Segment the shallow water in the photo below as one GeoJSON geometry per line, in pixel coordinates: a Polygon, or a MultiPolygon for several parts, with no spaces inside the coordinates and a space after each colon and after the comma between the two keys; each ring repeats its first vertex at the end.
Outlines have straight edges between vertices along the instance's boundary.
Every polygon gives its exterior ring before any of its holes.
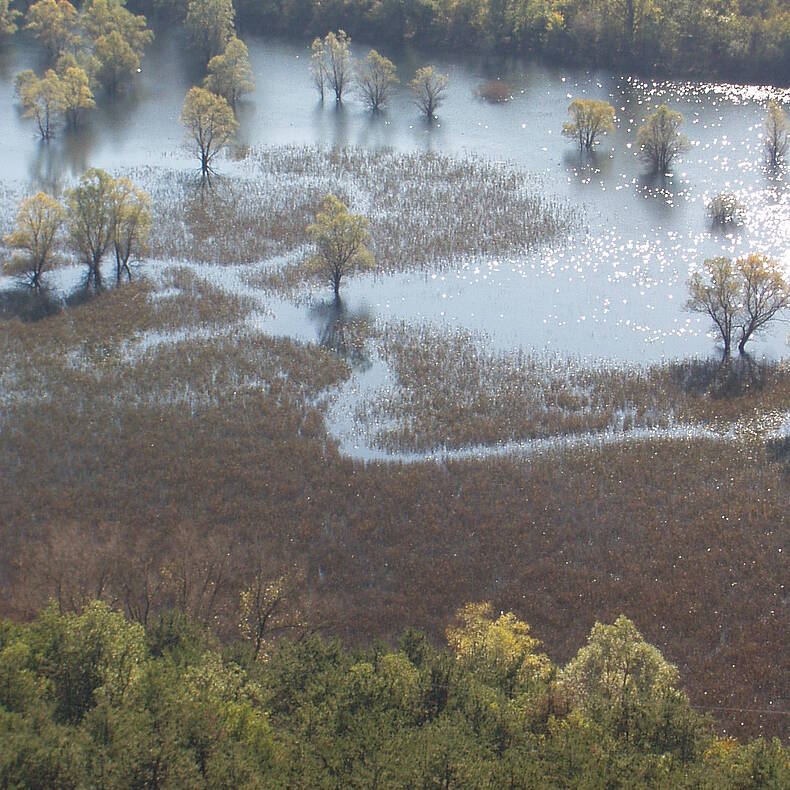
{"type": "MultiPolygon", "coordinates": [[[[352,94],[339,109],[332,100],[320,105],[308,73],[308,47],[289,42],[247,39],[258,89],[240,109],[241,145],[319,144],[412,149],[506,160],[525,170],[542,174],[546,190],[585,208],[587,229],[566,244],[496,260],[454,262],[441,274],[410,273],[349,279],[344,286],[346,303],[354,310],[366,309],[377,320],[427,321],[485,331],[498,347],[558,352],[586,358],[644,362],[710,352],[707,321],[683,311],[688,273],[707,256],[763,251],[781,258],[790,266],[790,206],[784,177],[770,177],[764,170],[760,137],[767,99],[788,100],[787,92],[765,88],[683,83],[647,83],[626,76],[492,60],[435,63],[451,77],[447,98],[432,126],[421,120],[403,85],[385,114],[372,118],[352,94]],[[650,110],[663,101],[684,114],[692,150],[677,163],[675,176],[659,179],[646,177],[635,148],[636,129],[650,110]],[[569,101],[576,96],[607,98],[617,109],[617,132],[604,139],[594,156],[580,156],[560,134],[569,101]],[[745,225],[729,233],[712,232],[704,207],[710,198],[723,189],[734,191],[749,208],[745,225]],[[513,89],[513,101],[492,106],[475,96],[483,80],[501,76],[513,89]]],[[[178,168],[194,166],[183,146],[178,118],[184,94],[199,73],[185,55],[183,45],[173,36],[153,44],[132,93],[114,102],[103,101],[83,132],[41,144],[30,121],[21,119],[13,101],[13,74],[36,63],[35,53],[19,39],[0,58],[0,134],[4,141],[3,186],[20,191],[65,184],[90,165],[116,170],[148,165],[178,168]]],[[[272,330],[300,337],[315,330],[308,307],[275,304],[272,330]]],[[[786,327],[778,324],[770,336],[754,344],[756,354],[784,355],[786,327]]],[[[427,58],[409,51],[395,58],[404,83],[427,58]]]]}

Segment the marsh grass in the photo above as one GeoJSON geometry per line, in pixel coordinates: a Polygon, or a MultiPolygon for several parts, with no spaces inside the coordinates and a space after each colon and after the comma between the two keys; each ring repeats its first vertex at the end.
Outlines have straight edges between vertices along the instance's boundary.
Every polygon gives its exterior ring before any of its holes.
{"type": "Polygon", "coordinates": [[[448,332],[428,327],[414,328],[402,324],[388,326],[379,338],[379,354],[392,369],[398,382],[396,388],[358,405],[355,418],[362,427],[384,426],[373,432],[374,445],[390,452],[415,452],[468,447],[561,436],[697,425],[725,431],[741,421],[753,434],[760,415],[790,410],[790,370],[785,363],[756,362],[744,358],[723,367],[720,362],[694,360],[647,367],[591,365],[565,358],[512,352],[496,352],[486,348],[486,337],[465,332],[448,332]]]}
{"type": "MultiPolygon", "coordinates": [[[[381,272],[441,268],[457,264],[460,259],[527,250],[544,243],[560,240],[582,223],[581,211],[547,194],[541,181],[508,165],[473,159],[462,160],[422,153],[373,152],[354,148],[331,151],[310,147],[283,147],[252,150],[238,165],[239,173],[232,179],[213,179],[211,189],[202,189],[190,177],[153,170],[136,171],[134,175],[153,194],[154,228],[152,247],[154,257],[222,263],[252,262],[302,249],[308,242],[305,230],[323,196],[330,192],[370,219],[371,249],[381,272]]],[[[291,289],[309,275],[302,267],[286,267],[282,272],[263,272],[261,281],[266,287],[291,289]]]]}
{"type": "MultiPolygon", "coordinates": [[[[228,640],[239,638],[239,597],[262,567],[269,579],[298,566],[300,610],[311,612],[311,623],[353,642],[394,638],[405,622],[425,629],[437,642],[460,603],[486,600],[527,620],[555,660],[566,661],[595,622],[624,613],[678,666],[695,705],[768,710],[785,699],[790,670],[786,545],[790,536],[787,471],[758,442],[726,443],[701,440],[662,440],[551,452],[525,460],[511,458],[404,465],[357,463],[340,455],[324,424],[321,401],[349,375],[349,364],[330,349],[340,336],[327,319],[327,348],[269,337],[248,328],[246,320],[259,304],[207,282],[191,267],[177,267],[90,298],[37,322],[3,321],[0,335],[0,614],[25,618],[52,596],[66,610],[99,596],[141,621],[169,608],[185,610],[228,640]]],[[[430,431],[442,441],[498,440],[509,431],[557,430],[629,420],[761,418],[790,404],[786,367],[773,364],[734,374],[696,362],[645,371],[588,371],[567,361],[487,352],[476,337],[390,326],[379,343],[401,381],[392,403],[372,406],[410,419],[413,433],[430,410],[430,431]]],[[[302,245],[300,219],[270,234],[249,202],[240,228],[178,226],[178,190],[157,199],[177,235],[157,239],[158,254],[227,264],[302,245]]],[[[316,196],[332,185],[360,210],[376,213],[353,177],[352,153],[297,155],[297,149],[239,163],[253,178],[314,183],[316,196]]],[[[723,727],[746,735],[790,733],[788,717],[715,711],[723,727]]],[[[495,238],[451,240],[449,207],[442,242],[408,265],[442,266],[442,250],[513,243],[495,238]]],[[[340,338],[352,352],[376,341],[377,335],[362,318],[340,338]]],[[[411,188],[432,206],[442,193],[416,184],[411,188]]],[[[234,223],[236,216],[227,200],[217,211],[234,223]]],[[[413,167],[451,168],[415,157],[413,167]]],[[[401,226],[405,234],[419,218],[407,212],[401,226]]]]}
{"type": "MultiPolygon", "coordinates": [[[[460,601],[486,600],[527,620],[555,660],[568,660],[595,620],[610,620],[623,611],[679,667],[694,704],[763,709],[782,697],[790,672],[784,639],[790,624],[784,553],[790,533],[787,473],[757,445],[678,439],[550,452],[527,461],[510,458],[406,465],[357,463],[341,456],[324,427],[319,401],[348,374],[348,365],[329,350],[244,331],[243,308],[232,303],[221,334],[173,339],[167,333],[199,331],[208,319],[201,303],[211,291],[178,268],[163,277],[161,296],[154,298],[151,283],[137,281],[35,323],[6,322],[0,335],[0,390],[3,394],[0,440],[0,613],[23,619],[53,596],[66,611],[97,595],[142,621],[172,607],[186,611],[227,640],[239,638],[239,597],[262,569],[268,578],[299,568],[298,609],[310,613],[310,622],[355,643],[377,638],[393,639],[407,620],[439,640],[460,601]],[[164,343],[140,349],[140,339],[153,330],[165,333],[164,343]]],[[[747,734],[788,734],[786,717],[718,712],[722,725],[747,734]]],[[[484,373],[492,383],[515,387],[506,371],[484,373]]],[[[456,348],[474,369],[469,343],[458,338],[456,348]]],[[[769,399],[770,379],[761,391],[769,399]]]]}

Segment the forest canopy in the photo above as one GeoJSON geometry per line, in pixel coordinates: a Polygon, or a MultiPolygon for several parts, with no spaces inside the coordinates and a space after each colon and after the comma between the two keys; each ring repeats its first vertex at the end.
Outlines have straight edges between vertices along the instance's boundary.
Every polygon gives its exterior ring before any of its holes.
{"type": "Polygon", "coordinates": [[[257,659],[245,643],[220,648],[204,630],[181,615],[164,613],[146,629],[101,603],[89,601],[79,614],[60,615],[53,604],[24,626],[0,621],[0,784],[7,788],[100,786],[110,788],[443,787],[647,786],[716,788],[779,787],[790,783],[790,761],[779,741],[756,740],[743,744],[713,735],[708,721],[692,709],[684,692],[677,687],[677,672],[624,616],[611,625],[596,623],[578,654],[563,669],[549,661],[525,624],[510,613],[495,614],[489,603],[463,606],[447,633],[449,649],[436,649],[417,631],[405,629],[397,646],[352,650],[314,635],[279,642],[271,654],[257,659]]]}

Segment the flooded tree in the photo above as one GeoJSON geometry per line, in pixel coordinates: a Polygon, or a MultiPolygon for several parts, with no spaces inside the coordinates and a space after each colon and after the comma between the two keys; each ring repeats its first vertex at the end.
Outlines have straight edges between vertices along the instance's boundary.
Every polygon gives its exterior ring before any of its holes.
{"type": "Polygon", "coordinates": [[[234,36],[228,42],[223,53],[212,58],[209,62],[207,68],[208,74],[204,81],[204,87],[212,92],[225,98],[233,108],[241,96],[254,91],[255,85],[247,48],[243,41],[234,36]]]}
{"type": "Polygon", "coordinates": [[[99,38],[95,41],[93,55],[97,62],[96,77],[110,94],[114,94],[137,73],[140,65],[140,59],[119,31],[113,31],[108,34],[99,38]]]}
{"type": "Polygon", "coordinates": [[[336,300],[339,300],[341,280],[346,275],[359,270],[371,269],[374,264],[373,257],[365,245],[369,242],[369,222],[366,217],[349,213],[344,203],[334,195],[328,194],[323,200],[317,213],[315,222],[307,227],[307,232],[316,246],[316,254],[309,259],[308,265],[311,270],[327,277],[332,284],[336,300]]]}
{"type": "Polygon", "coordinates": [[[213,57],[224,51],[227,43],[234,34],[234,11],[232,0],[188,0],[185,24],[188,34],[207,62],[213,57]]]}
{"type": "Polygon", "coordinates": [[[769,102],[765,125],[765,146],[769,167],[776,168],[784,158],[790,146],[790,128],[785,114],[776,102],[769,102]]]}
{"type": "Polygon", "coordinates": [[[356,73],[356,78],[358,89],[367,107],[375,113],[386,105],[394,88],[399,82],[395,66],[392,61],[378,53],[375,49],[371,49],[363,63],[358,66],[356,73]]]}
{"type": "Polygon", "coordinates": [[[60,52],[68,47],[76,35],[77,10],[68,0],[39,0],[28,8],[25,18],[25,27],[46,49],[51,61],[54,61],[60,52]]]}
{"type": "Polygon", "coordinates": [[[66,191],[66,201],[68,209],[68,220],[71,243],[88,268],[87,285],[99,290],[102,284],[101,263],[113,239],[114,223],[114,215],[113,208],[116,184],[114,179],[102,169],[92,168],[82,176],[77,186],[66,191]]]}
{"type": "Polygon", "coordinates": [[[144,49],[153,39],[153,32],[148,28],[145,16],[132,14],[122,3],[111,0],[90,0],[82,6],[79,21],[79,25],[88,40],[95,42],[113,32],[118,32],[134,53],[138,59],[142,57],[144,49]]]}
{"type": "Polygon", "coordinates": [[[444,100],[448,81],[447,75],[439,74],[433,66],[426,66],[418,70],[410,84],[415,97],[415,102],[429,121],[435,117],[436,110],[444,100]]]}
{"type": "Polygon", "coordinates": [[[319,93],[321,102],[323,102],[325,95],[325,88],[327,80],[325,65],[325,50],[323,42],[321,38],[315,38],[311,46],[310,73],[315,86],[319,93]]]}
{"type": "Polygon", "coordinates": [[[192,141],[194,149],[201,161],[201,171],[204,179],[209,177],[212,172],[212,162],[217,155],[228,143],[238,128],[238,124],[231,108],[226,99],[202,88],[194,87],[189,90],[184,100],[180,122],[185,126],[187,137],[192,141]]]}
{"type": "Polygon", "coordinates": [[[776,318],[779,313],[790,306],[790,288],[777,263],[765,255],[753,254],[735,261],[725,257],[712,258],[705,261],[701,272],[694,273],[688,284],[690,296],[686,306],[689,311],[705,314],[710,317],[723,343],[723,355],[726,361],[730,354],[733,338],[737,338],[739,352],[744,355],[746,344],[776,318]]]}
{"type": "Polygon", "coordinates": [[[43,272],[53,264],[56,239],[65,219],[65,210],[59,201],[41,191],[23,200],[17,214],[13,231],[4,238],[4,243],[13,249],[20,251],[6,266],[6,270],[10,273],[24,274],[28,277],[30,285],[36,292],[40,291],[43,272]]]}
{"type": "Polygon", "coordinates": [[[738,349],[741,354],[745,353],[745,346],[754,335],[759,333],[784,310],[790,307],[790,287],[778,263],[767,256],[759,254],[751,254],[737,261],[737,267],[741,280],[742,302],[739,326],[739,336],[738,349]]]}
{"type": "Polygon", "coordinates": [[[340,103],[344,92],[353,75],[353,67],[350,46],[350,37],[340,28],[336,33],[330,32],[322,39],[316,38],[312,45],[311,74],[323,101],[325,85],[335,93],[336,102],[340,103]]]}
{"type": "Polygon", "coordinates": [[[690,279],[688,285],[690,297],[685,306],[690,311],[708,315],[715,325],[723,344],[723,355],[725,359],[729,357],[731,348],[733,329],[738,316],[739,304],[739,287],[737,271],[732,261],[724,256],[705,260],[701,272],[695,272],[690,279]]]}
{"type": "Polygon", "coordinates": [[[42,78],[38,78],[32,70],[27,70],[17,75],[16,82],[16,90],[24,109],[23,116],[34,119],[38,127],[42,140],[49,140],[55,133],[57,126],[66,108],[66,103],[63,86],[60,79],[54,70],[48,69],[42,78]]]}
{"type": "Polygon", "coordinates": [[[639,128],[637,135],[637,143],[640,149],[640,158],[649,165],[654,173],[663,174],[669,172],[674,161],[679,155],[689,149],[689,141],[678,129],[683,122],[683,116],[678,112],[670,110],[666,105],[662,105],[648,117],[646,123],[639,128]]]}
{"type": "Polygon", "coordinates": [[[578,142],[580,150],[591,150],[598,141],[598,136],[605,133],[614,131],[614,120],[615,112],[614,108],[609,102],[598,100],[577,98],[572,101],[567,110],[572,120],[563,123],[562,135],[578,142]]]}
{"type": "Polygon", "coordinates": [[[708,215],[714,225],[726,225],[734,223],[740,223],[743,219],[745,215],[745,207],[734,193],[725,191],[717,194],[709,203],[707,209],[708,215]]]}
{"type": "Polygon", "coordinates": [[[9,36],[14,34],[17,29],[16,21],[21,14],[17,10],[10,8],[9,0],[0,0],[0,36],[9,36]]]}
{"type": "Polygon", "coordinates": [[[132,276],[129,264],[131,258],[140,255],[146,248],[151,227],[151,201],[148,194],[133,184],[128,178],[118,178],[115,183],[113,194],[112,216],[113,224],[112,238],[116,261],[116,282],[120,283],[122,272],[126,272],[129,281],[131,282],[132,276]]]}
{"type": "Polygon", "coordinates": [[[95,102],[88,75],[85,70],[77,65],[73,65],[64,69],[60,78],[63,95],[64,113],[68,127],[76,128],[86,110],[95,108],[95,102]]]}

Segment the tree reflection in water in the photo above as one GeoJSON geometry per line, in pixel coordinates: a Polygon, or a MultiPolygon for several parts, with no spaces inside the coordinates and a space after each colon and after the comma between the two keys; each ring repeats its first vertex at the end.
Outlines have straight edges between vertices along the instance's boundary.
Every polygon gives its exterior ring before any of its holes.
{"type": "Polygon", "coordinates": [[[352,366],[355,370],[364,371],[371,367],[371,362],[367,347],[367,342],[373,331],[370,313],[365,306],[352,309],[348,308],[341,298],[315,302],[311,307],[309,313],[311,319],[317,327],[318,338],[320,345],[338,355],[352,366]]]}

